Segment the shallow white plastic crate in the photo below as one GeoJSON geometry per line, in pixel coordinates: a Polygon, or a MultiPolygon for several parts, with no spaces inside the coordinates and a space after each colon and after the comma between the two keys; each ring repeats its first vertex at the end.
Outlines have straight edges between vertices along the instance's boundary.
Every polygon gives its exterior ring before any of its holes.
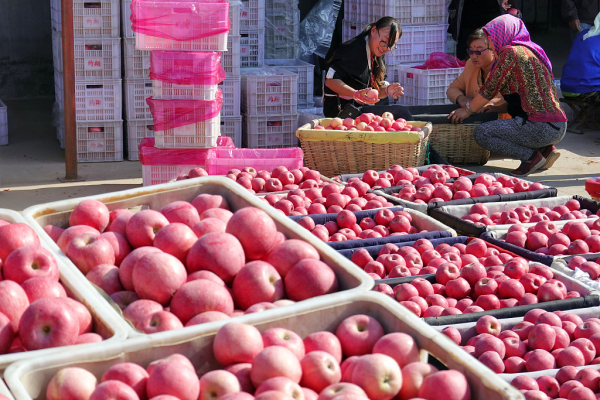
{"type": "Polygon", "coordinates": [[[135,48],[135,38],[124,38],[123,40],[125,63],[125,78],[130,79],[149,79],[150,57],[150,51],[139,50],[135,48]]]}
{"type": "Polygon", "coordinates": [[[239,76],[240,72],[241,63],[240,54],[240,44],[241,36],[237,35],[228,35],[228,50],[222,54],[221,63],[228,77],[233,76],[239,76]]]}
{"type": "Polygon", "coordinates": [[[151,80],[152,88],[152,96],[156,99],[163,99],[167,100],[172,99],[201,100],[214,100],[217,92],[218,85],[180,85],[158,80],[151,80]]]}
{"type": "Polygon", "coordinates": [[[162,148],[207,148],[216,146],[217,139],[220,135],[220,114],[213,118],[202,122],[194,123],[162,131],[155,130],[155,146],[162,148]]]}
{"type": "Polygon", "coordinates": [[[284,69],[276,68],[269,68],[276,72],[276,75],[249,75],[263,70],[259,69],[246,69],[242,70],[241,80],[242,104],[242,112],[249,115],[269,115],[292,114],[297,112],[297,104],[298,74],[284,69]]]}
{"type": "Polygon", "coordinates": [[[228,34],[224,33],[199,39],[181,41],[146,35],[147,34],[137,33],[135,37],[136,48],[142,50],[190,51],[216,51],[223,52],[227,51],[227,38],[228,34]]]}
{"type": "Polygon", "coordinates": [[[122,118],[122,81],[120,80],[94,81],[76,81],[75,88],[76,117],[76,121],[97,121],[118,120],[122,118]]]}
{"type": "Polygon", "coordinates": [[[55,243],[50,244],[51,239],[44,233],[43,229],[37,229],[28,221],[23,216],[20,212],[0,208],[0,219],[12,223],[19,223],[26,224],[32,227],[40,239],[40,245],[50,252],[55,258],[58,268],[61,282],[66,289],[72,293],[73,297],[86,306],[92,315],[94,325],[96,329],[106,340],[96,344],[65,346],[14,353],[0,354],[0,394],[6,395],[6,388],[2,379],[6,369],[10,365],[26,359],[44,359],[53,354],[76,354],[82,350],[96,346],[100,347],[109,346],[113,343],[120,343],[125,340],[127,336],[126,325],[115,311],[100,295],[89,281],[81,279],[81,273],[76,268],[60,251],[56,251],[57,247],[55,243]]]}
{"type": "Polygon", "coordinates": [[[446,95],[446,91],[448,87],[462,72],[464,68],[431,69],[427,70],[416,69],[406,66],[395,66],[396,74],[395,81],[399,82],[404,88],[404,96],[398,100],[398,104],[409,105],[430,105],[451,104],[446,95]]]}
{"type": "Polygon", "coordinates": [[[259,116],[243,115],[242,120],[243,143],[244,147],[251,148],[271,148],[294,147],[298,146],[298,141],[295,135],[297,127],[298,114],[287,114],[289,115],[269,116],[259,116]]]}
{"type": "Polygon", "coordinates": [[[240,26],[240,30],[243,31],[261,29],[265,29],[265,0],[243,0],[240,9],[240,16],[239,20],[240,26]]]}
{"type": "Polygon", "coordinates": [[[405,63],[425,62],[429,57],[432,52],[445,52],[446,48],[447,32],[448,24],[441,24],[439,25],[415,25],[402,27],[403,33],[397,44],[397,48],[386,56],[387,63],[391,65],[399,65],[405,63]]]}
{"type": "Polygon", "coordinates": [[[233,141],[236,148],[242,148],[242,118],[239,114],[238,116],[223,116],[221,119],[221,136],[225,136],[230,137],[233,141]]]}
{"type": "Polygon", "coordinates": [[[217,86],[222,90],[223,102],[221,112],[221,116],[239,116],[241,113],[241,80],[240,76],[228,76],[222,83],[217,86]]]}
{"type": "Polygon", "coordinates": [[[430,0],[426,1],[418,0],[394,0],[393,2],[394,10],[392,16],[394,16],[402,26],[404,28],[405,25],[428,24],[440,24],[447,23],[447,5],[445,0],[430,0]]]}
{"type": "MultiPolygon", "coordinates": [[[[74,38],[75,77],[76,80],[121,79],[121,52],[120,39],[107,39],[97,38],[93,39],[85,38],[74,38]]],[[[54,65],[59,71],[63,71],[62,58],[62,38],[60,32],[53,31],[53,49],[54,65]]]]}
{"type": "Polygon", "coordinates": [[[128,153],[128,160],[138,160],[139,156],[138,147],[142,140],[143,139],[149,137],[154,137],[154,123],[152,119],[139,120],[127,120],[127,131],[128,153]]]}
{"type": "Polygon", "coordinates": [[[152,115],[149,107],[146,102],[146,98],[151,97],[153,93],[152,81],[148,79],[142,80],[130,80],[126,79],[125,81],[124,90],[126,114],[127,119],[151,119],[152,115]]]}
{"type": "Polygon", "coordinates": [[[298,74],[298,101],[297,99],[298,106],[313,105],[314,79],[314,65],[298,59],[265,59],[265,64],[269,66],[275,66],[298,74]]]}
{"type": "Polygon", "coordinates": [[[0,99],[0,145],[8,145],[8,132],[7,111],[7,107],[0,99]]]}
{"type": "MultiPolygon", "coordinates": [[[[89,1],[83,0],[73,0],[73,17],[74,37],[97,38],[116,38],[120,37],[120,13],[118,0],[93,0],[89,1]]],[[[62,31],[61,16],[61,4],[60,0],[51,0],[51,9],[52,27],[58,31],[62,31]]]]}
{"type": "Polygon", "coordinates": [[[123,121],[99,121],[97,122],[77,122],[77,154],[78,162],[92,162],[123,161],[123,121]]]}
{"type": "MultiPolygon", "coordinates": [[[[402,332],[412,337],[420,351],[419,356],[420,361],[427,362],[433,357],[441,361],[450,369],[457,370],[466,376],[471,392],[470,400],[522,400],[524,395],[456,345],[443,334],[436,332],[390,298],[373,292],[355,292],[336,297],[331,296],[314,303],[303,302],[295,305],[242,316],[235,320],[240,323],[254,325],[260,333],[272,328],[283,328],[293,331],[303,338],[314,332],[327,331],[334,333],[337,326],[348,317],[360,314],[368,315],[380,323],[385,333],[402,332]]],[[[55,355],[48,360],[38,360],[20,363],[9,368],[6,380],[14,394],[23,400],[42,399],[49,381],[61,368],[72,367],[84,368],[100,379],[106,370],[117,363],[130,362],[146,367],[149,363],[178,352],[191,361],[199,376],[222,367],[216,362],[213,352],[213,343],[216,332],[229,320],[220,320],[201,327],[194,336],[174,333],[150,340],[146,338],[133,338],[124,343],[101,348],[95,347],[83,352],[77,357],[67,354],[55,355]]]]}
{"type": "Polygon", "coordinates": [[[264,40],[264,29],[248,31],[242,31],[240,35],[240,65],[242,68],[261,67],[264,63],[264,47],[265,49],[264,40]]]}

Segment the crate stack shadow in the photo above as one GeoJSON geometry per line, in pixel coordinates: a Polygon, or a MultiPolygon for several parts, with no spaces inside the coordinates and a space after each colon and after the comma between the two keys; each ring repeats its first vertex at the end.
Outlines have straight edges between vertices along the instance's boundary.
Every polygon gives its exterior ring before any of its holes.
{"type": "MultiPolygon", "coordinates": [[[[118,0],[104,0],[89,2],[82,0],[73,0],[74,53],[75,85],[77,162],[121,161],[123,157],[122,84],[121,77],[120,13],[118,0]]],[[[52,36],[56,101],[54,113],[54,124],[57,129],[57,138],[64,149],[64,102],[61,13],[60,0],[51,0],[52,36]]]]}

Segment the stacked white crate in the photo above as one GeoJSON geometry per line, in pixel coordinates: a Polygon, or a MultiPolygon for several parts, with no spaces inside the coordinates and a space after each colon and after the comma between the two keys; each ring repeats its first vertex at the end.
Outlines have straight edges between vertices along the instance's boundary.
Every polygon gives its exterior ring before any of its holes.
{"type": "MultiPolygon", "coordinates": [[[[223,98],[223,105],[221,111],[221,135],[230,137],[237,148],[242,146],[241,89],[241,79],[240,75],[241,63],[241,35],[242,29],[247,30],[249,25],[249,20],[258,23],[259,5],[258,1],[250,3],[230,0],[230,21],[231,25],[230,32],[228,36],[228,51],[222,54],[221,62],[226,73],[226,78],[219,86],[222,92],[223,98]]],[[[244,45],[245,55],[250,49],[247,44],[244,45]]],[[[248,63],[248,56],[245,56],[245,62],[248,63]]],[[[264,16],[264,6],[262,10],[264,16]]]]}
{"type": "Polygon", "coordinates": [[[293,59],[298,57],[299,44],[300,14],[298,7],[298,0],[266,0],[266,9],[265,16],[266,20],[265,39],[265,59],[293,59]]]}
{"type": "Polygon", "coordinates": [[[402,35],[397,44],[397,48],[385,56],[388,69],[388,81],[397,81],[405,88],[405,95],[397,103],[407,105],[428,105],[448,103],[445,94],[445,89],[441,92],[441,86],[447,87],[462,69],[436,70],[424,70],[410,69],[411,66],[423,64],[433,52],[440,52],[445,53],[447,49],[447,0],[434,0],[425,2],[418,0],[349,0],[345,3],[342,35],[343,41],[347,41],[360,33],[369,23],[373,22],[386,15],[392,16],[397,19],[402,27],[402,35]]]}
{"type": "Polygon", "coordinates": [[[263,66],[265,55],[265,0],[242,0],[240,19],[240,64],[242,68],[251,68],[263,66]]]}
{"type": "Polygon", "coordinates": [[[276,67],[242,69],[241,83],[242,87],[242,120],[243,142],[244,147],[253,148],[272,148],[295,147],[299,144],[295,135],[298,118],[298,74],[276,67]]]}
{"type": "MultiPolygon", "coordinates": [[[[91,2],[80,0],[73,0],[73,9],[75,81],[77,156],[79,162],[119,161],[123,159],[122,83],[121,78],[121,49],[119,33],[119,0],[102,0],[91,2]]],[[[52,34],[56,100],[59,110],[56,123],[57,127],[57,137],[64,149],[64,104],[62,50],[62,33],[60,0],[51,0],[52,34]]]]}

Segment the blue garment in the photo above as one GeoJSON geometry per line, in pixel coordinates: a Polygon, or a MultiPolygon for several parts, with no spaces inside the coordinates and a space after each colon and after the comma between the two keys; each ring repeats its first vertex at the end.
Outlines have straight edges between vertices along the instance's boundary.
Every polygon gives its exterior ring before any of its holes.
{"type": "Polygon", "coordinates": [[[600,91],[600,35],[583,40],[583,36],[589,31],[586,30],[579,33],[572,46],[566,62],[563,67],[561,81],[561,90],[565,92],[578,93],[587,93],[600,91]]]}

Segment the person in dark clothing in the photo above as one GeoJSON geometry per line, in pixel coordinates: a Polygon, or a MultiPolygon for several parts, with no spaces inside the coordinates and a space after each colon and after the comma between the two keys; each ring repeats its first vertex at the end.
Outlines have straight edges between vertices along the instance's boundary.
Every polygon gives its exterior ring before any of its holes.
{"type": "Polygon", "coordinates": [[[399,105],[385,105],[376,103],[387,100],[388,96],[396,99],[402,96],[404,92],[399,83],[386,83],[387,70],[385,62],[385,54],[393,50],[402,33],[401,28],[397,20],[391,17],[384,17],[368,25],[361,33],[354,38],[340,45],[328,60],[329,68],[327,69],[324,92],[324,115],[329,118],[337,117],[347,104],[352,104],[364,113],[372,113],[380,116],[385,112],[391,112],[395,118],[402,118],[409,120],[413,117],[406,107],[399,105]],[[378,90],[378,99],[368,98],[367,93],[372,89],[378,90]]]}
{"type": "Polygon", "coordinates": [[[591,28],[594,23],[595,16],[600,12],[600,0],[562,0],[561,7],[561,16],[568,23],[570,28],[572,42],[576,38],[581,31],[591,28]]]}
{"type": "Polygon", "coordinates": [[[468,59],[467,51],[467,40],[473,31],[482,27],[492,20],[510,11],[514,15],[520,18],[520,12],[512,8],[508,0],[452,0],[448,8],[449,14],[448,18],[449,26],[448,31],[457,43],[456,52],[456,57],[462,60],[468,59]]]}

